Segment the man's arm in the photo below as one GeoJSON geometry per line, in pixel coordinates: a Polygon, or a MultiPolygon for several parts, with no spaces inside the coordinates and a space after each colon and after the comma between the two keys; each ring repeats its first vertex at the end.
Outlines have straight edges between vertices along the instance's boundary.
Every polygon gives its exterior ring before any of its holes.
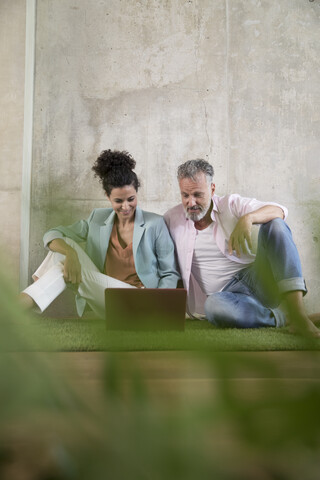
{"type": "Polygon", "coordinates": [[[266,205],[254,211],[244,215],[240,217],[230,237],[228,244],[228,252],[231,256],[234,249],[239,258],[241,254],[241,250],[246,253],[246,241],[250,250],[252,249],[251,234],[252,224],[263,224],[268,222],[276,218],[284,219],[284,211],[280,207],[272,205],[266,205]]]}
{"type": "Polygon", "coordinates": [[[64,277],[65,281],[74,284],[79,284],[81,281],[81,266],[78,257],[77,252],[61,238],[56,238],[51,241],[48,246],[51,251],[60,253],[65,255],[64,268],[64,277]]]}

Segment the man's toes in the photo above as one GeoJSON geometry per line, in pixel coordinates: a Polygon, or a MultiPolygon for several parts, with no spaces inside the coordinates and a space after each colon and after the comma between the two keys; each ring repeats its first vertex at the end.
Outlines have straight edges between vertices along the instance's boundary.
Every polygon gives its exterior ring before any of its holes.
{"type": "Polygon", "coordinates": [[[316,313],[308,315],[309,319],[316,325],[320,325],[320,313],[316,313]]]}

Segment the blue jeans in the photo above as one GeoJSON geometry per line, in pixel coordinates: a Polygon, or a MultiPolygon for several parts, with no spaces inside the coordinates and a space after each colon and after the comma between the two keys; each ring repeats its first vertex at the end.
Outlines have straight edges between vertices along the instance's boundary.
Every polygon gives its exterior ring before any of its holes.
{"type": "Polygon", "coordinates": [[[235,275],[222,291],[209,296],[205,303],[205,311],[207,319],[216,326],[229,328],[236,327],[240,328],[279,327],[284,326],[286,321],[284,312],[278,308],[284,293],[301,290],[305,295],[307,291],[303,276],[298,252],[292,237],[291,230],[281,218],[277,218],[261,226],[259,232],[257,252],[255,261],[249,267],[245,268],[235,275]]]}

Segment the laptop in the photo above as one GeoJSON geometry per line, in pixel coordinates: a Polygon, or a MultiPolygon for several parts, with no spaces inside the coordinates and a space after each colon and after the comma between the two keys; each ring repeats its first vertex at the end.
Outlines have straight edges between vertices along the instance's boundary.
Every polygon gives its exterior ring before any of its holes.
{"type": "Polygon", "coordinates": [[[107,288],[105,291],[105,305],[106,325],[108,330],[125,330],[144,331],[167,330],[174,330],[183,331],[185,327],[186,297],[187,293],[185,289],[164,289],[158,288],[154,289],[116,288],[107,288]]]}

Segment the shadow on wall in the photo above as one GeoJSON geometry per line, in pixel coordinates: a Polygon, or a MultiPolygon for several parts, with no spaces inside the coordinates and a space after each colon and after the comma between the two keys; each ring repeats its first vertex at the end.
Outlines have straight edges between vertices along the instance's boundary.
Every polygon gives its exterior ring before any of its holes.
{"type": "Polygon", "coordinates": [[[133,478],[132,479],[245,479],[316,479],[319,472],[320,434],[320,383],[317,377],[318,356],[310,356],[315,375],[313,379],[300,384],[298,389],[281,376],[280,366],[270,363],[267,359],[254,362],[241,354],[223,355],[213,352],[190,352],[190,362],[201,362],[207,371],[208,390],[206,396],[190,402],[184,395],[179,395],[179,381],[172,387],[177,392],[174,403],[163,396],[162,401],[153,398],[142,368],[116,353],[105,353],[100,381],[102,394],[93,399],[88,391],[81,391],[55,353],[45,354],[48,344],[37,329],[35,319],[20,310],[14,299],[13,291],[2,276],[0,282],[1,319],[0,326],[0,476],[2,480],[46,479],[73,480],[133,478]],[[239,373],[245,371],[247,379],[256,379],[256,383],[247,382],[243,388],[239,373]]]}

